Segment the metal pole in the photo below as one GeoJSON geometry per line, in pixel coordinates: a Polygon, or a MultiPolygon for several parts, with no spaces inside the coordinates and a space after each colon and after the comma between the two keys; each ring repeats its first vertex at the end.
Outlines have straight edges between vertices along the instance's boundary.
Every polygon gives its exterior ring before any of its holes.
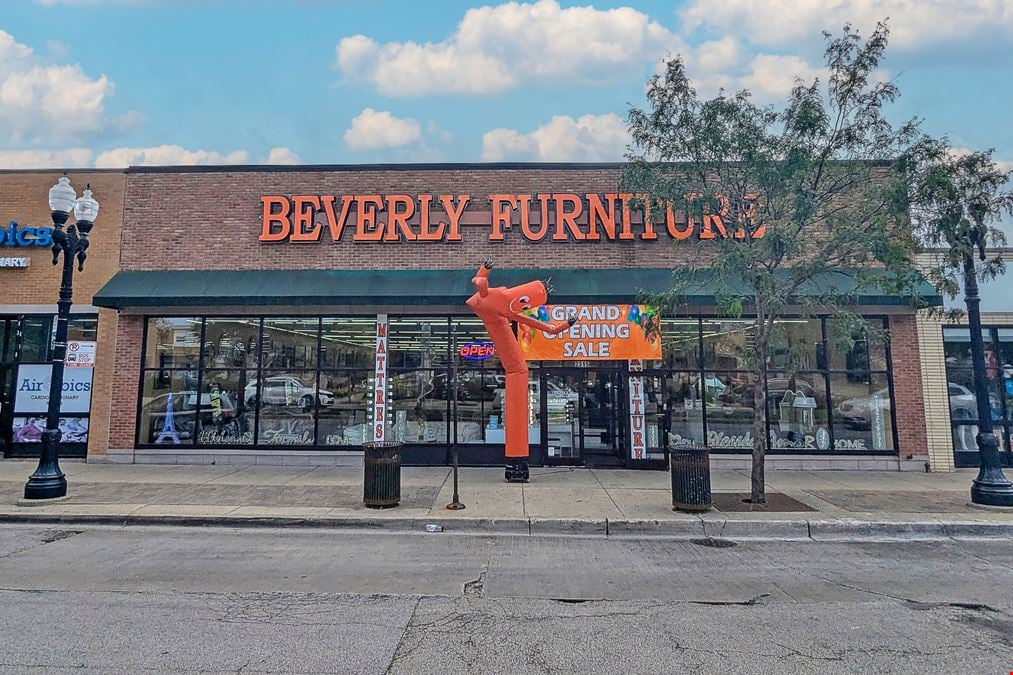
{"type": "Polygon", "coordinates": [[[58,260],[58,255],[63,254],[63,266],[58,302],[57,325],[52,357],[52,367],[47,416],[47,426],[42,435],[42,445],[38,467],[28,480],[24,492],[24,498],[29,500],[62,498],[67,494],[67,480],[59,465],[59,447],[62,435],[59,425],[60,419],[69,316],[72,302],[72,291],[74,258],[79,249],[80,239],[75,225],[71,225],[65,233],[62,228],[70,214],[54,212],[53,219],[55,224],[53,249],[54,265],[58,260]]]}
{"type": "Polygon", "coordinates": [[[458,389],[458,361],[457,337],[456,328],[453,328],[451,337],[452,343],[451,367],[453,406],[452,405],[454,427],[455,431],[453,437],[453,493],[452,502],[445,507],[449,510],[461,510],[465,508],[464,504],[460,502],[458,487],[458,447],[456,430],[458,389]]]}
{"type": "Polygon", "coordinates": [[[1013,486],[1002,471],[998,449],[998,441],[993,429],[990,401],[987,383],[982,331],[980,316],[980,300],[972,250],[965,253],[963,262],[964,272],[965,300],[967,308],[970,333],[974,384],[978,416],[978,433],[976,437],[980,460],[980,470],[971,487],[971,502],[977,504],[995,506],[1013,506],[1013,486]]]}

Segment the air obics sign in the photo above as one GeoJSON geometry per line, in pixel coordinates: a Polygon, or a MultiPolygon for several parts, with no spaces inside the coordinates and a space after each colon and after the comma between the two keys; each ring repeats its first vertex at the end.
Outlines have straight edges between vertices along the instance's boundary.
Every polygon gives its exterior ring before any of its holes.
{"type": "Polygon", "coordinates": [[[15,221],[11,221],[5,229],[0,230],[0,246],[9,247],[47,247],[53,245],[52,233],[53,227],[26,227],[20,226],[15,221]]]}
{"type": "MultiPolygon", "coordinates": [[[[594,242],[697,238],[703,240],[722,238],[745,239],[754,228],[752,238],[761,238],[766,230],[763,226],[749,229],[729,217],[727,206],[718,213],[704,215],[698,220],[671,208],[654,222],[641,211],[631,206],[632,194],[592,194],[553,193],[549,194],[495,194],[473,199],[469,194],[307,195],[270,195],[261,197],[262,219],[259,240],[266,243],[326,243],[461,242],[466,237],[482,237],[493,242],[521,239],[531,242],[548,241],[594,242]]],[[[753,201],[746,198],[747,218],[753,201]]]]}

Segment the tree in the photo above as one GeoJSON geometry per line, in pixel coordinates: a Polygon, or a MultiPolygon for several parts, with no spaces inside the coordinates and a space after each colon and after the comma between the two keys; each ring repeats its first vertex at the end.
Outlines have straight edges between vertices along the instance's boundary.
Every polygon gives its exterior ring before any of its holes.
{"type": "MultiPolygon", "coordinates": [[[[858,327],[863,323],[852,307],[858,295],[875,289],[913,295],[919,276],[912,262],[916,246],[906,214],[906,184],[895,164],[919,137],[916,120],[895,126],[886,118],[885,109],[899,94],[894,82],[880,78],[879,66],[888,43],[888,28],[880,22],[866,41],[847,24],[839,37],[824,33],[826,77],[807,82],[798,77],[783,107],[760,106],[746,90],[703,100],[691,84],[680,56],[669,61],[664,72],[648,81],[646,109],[631,108],[628,115],[633,147],[620,181],[623,190],[637,195],[655,223],[666,219],[669,208],[719,235],[701,243],[684,238],[675,245],[708,247],[707,283],[715,293],[720,314],[753,316],[754,338],[749,361],[753,395],[751,499],[763,504],[767,417],[766,384],[770,343],[777,319],[790,315],[833,314],[839,321],[858,327]]],[[[652,299],[671,311],[681,305],[679,298],[701,281],[700,269],[674,272],[671,290],[652,299]]]]}
{"type": "MultiPolygon", "coordinates": [[[[979,259],[974,271],[978,279],[987,281],[1004,274],[1005,268],[1000,249],[1006,246],[1005,234],[995,226],[1006,216],[1013,216],[1013,192],[1009,188],[1013,173],[1002,170],[992,159],[993,149],[982,152],[953,153],[948,139],[924,138],[907,152],[899,166],[907,174],[910,187],[910,209],[915,235],[924,248],[934,254],[932,264],[925,270],[929,279],[941,293],[952,299],[960,294],[964,280],[966,258],[979,259]]],[[[951,313],[951,318],[958,318],[957,313],[951,313]]]]}
{"type": "Polygon", "coordinates": [[[999,250],[990,255],[990,248],[999,249],[1005,245],[1005,236],[993,225],[1007,215],[1013,215],[1013,195],[1008,186],[1013,173],[1002,171],[991,158],[992,151],[954,154],[946,140],[925,139],[908,154],[904,167],[909,174],[911,209],[916,234],[925,245],[933,249],[935,264],[929,270],[929,276],[940,291],[954,298],[963,286],[970,334],[978,428],[976,439],[980,460],[979,474],[972,483],[971,498],[974,503],[998,506],[1013,506],[1013,487],[1002,471],[997,438],[994,434],[981,327],[978,278],[991,279],[1004,273],[1004,264],[999,250]]]}

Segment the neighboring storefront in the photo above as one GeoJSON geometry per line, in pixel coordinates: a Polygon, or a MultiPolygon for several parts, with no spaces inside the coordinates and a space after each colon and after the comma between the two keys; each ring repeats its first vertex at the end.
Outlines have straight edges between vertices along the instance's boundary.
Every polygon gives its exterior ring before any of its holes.
{"type": "MultiPolygon", "coordinates": [[[[52,265],[52,223],[48,206],[48,191],[61,175],[59,171],[0,172],[0,382],[0,453],[4,458],[37,456],[46,420],[51,369],[50,361],[55,333],[56,300],[60,282],[60,267],[52,265]]],[[[79,195],[89,182],[101,209],[90,237],[86,270],[75,274],[74,303],[68,329],[68,346],[60,427],[63,432],[62,456],[80,458],[96,451],[103,456],[108,445],[109,392],[112,382],[117,312],[92,305],[92,297],[117,271],[125,182],[123,171],[74,171],[70,178],[79,195]]]]}
{"type": "MultiPolygon", "coordinates": [[[[476,268],[487,258],[494,262],[491,285],[510,285],[552,276],[549,317],[583,313],[576,329],[539,347],[536,336],[521,334],[522,347],[543,360],[530,360],[529,417],[533,463],[641,467],[662,466],[668,448],[706,442],[718,456],[745,463],[752,444],[753,395],[743,357],[752,343],[750,322],[719,317],[705,287],[678,316],[661,316],[637,301],[639,292],[665,289],[676,266],[705,267],[716,237],[735,235],[732,226],[718,221],[646,223],[617,191],[618,164],[334,167],[138,168],[129,169],[120,271],[96,296],[95,304],[119,311],[108,452],[113,461],[313,463],[357,462],[359,444],[379,437],[404,442],[407,463],[444,464],[456,445],[465,464],[501,463],[504,375],[481,323],[464,306],[476,268]]],[[[843,335],[831,317],[785,319],[779,323],[766,390],[772,463],[797,467],[922,467],[927,449],[915,313],[898,298],[863,295],[858,309],[889,335],[843,335]]]]}
{"type": "MultiPolygon", "coordinates": [[[[919,319],[919,338],[923,364],[929,452],[932,469],[943,471],[980,465],[975,438],[978,431],[978,415],[970,353],[970,334],[965,317],[952,322],[937,316],[921,315],[919,319]]],[[[992,421],[999,443],[1000,455],[1004,466],[1013,466],[1013,334],[1013,300],[1010,293],[1013,286],[1013,248],[1000,252],[1007,266],[1006,275],[980,283],[981,304],[987,383],[992,421]]],[[[963,295],[946,301],[946,308],[964,309],[963,295]]],[[[924,263],[931,264],[932,254],[926,254],[924,263]]]]}

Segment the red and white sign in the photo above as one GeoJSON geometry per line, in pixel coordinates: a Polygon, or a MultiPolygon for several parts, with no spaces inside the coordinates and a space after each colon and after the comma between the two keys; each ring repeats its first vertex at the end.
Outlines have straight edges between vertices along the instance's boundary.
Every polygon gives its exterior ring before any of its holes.
{"type": "Polygon", "coordinates": [[[387,378],[386,379],[388,347],[388,315],[378,313],[376,326],[377,330],[376,337],[373,410],[373,441],[380,442],[385,441],[385,429],[387,378]]]}
{"type": "Polygon", "coordinates": [[[643,359],[629,360],[630,375],[629,380],[629,400],[631,439],[631,458],[637,460],[646,459],[647,451],[646,433],[644,408],[645,404],[644,389],[644,380],[641,374],[643,367],[643,359]]]}
{"type": "Polygon", "coordinates": [[[77,367],[84,368],[93,368],[95,364],[96,342],[92,341],[68,341],[65,362],[65,366],[69,368],[77,367]]]}

